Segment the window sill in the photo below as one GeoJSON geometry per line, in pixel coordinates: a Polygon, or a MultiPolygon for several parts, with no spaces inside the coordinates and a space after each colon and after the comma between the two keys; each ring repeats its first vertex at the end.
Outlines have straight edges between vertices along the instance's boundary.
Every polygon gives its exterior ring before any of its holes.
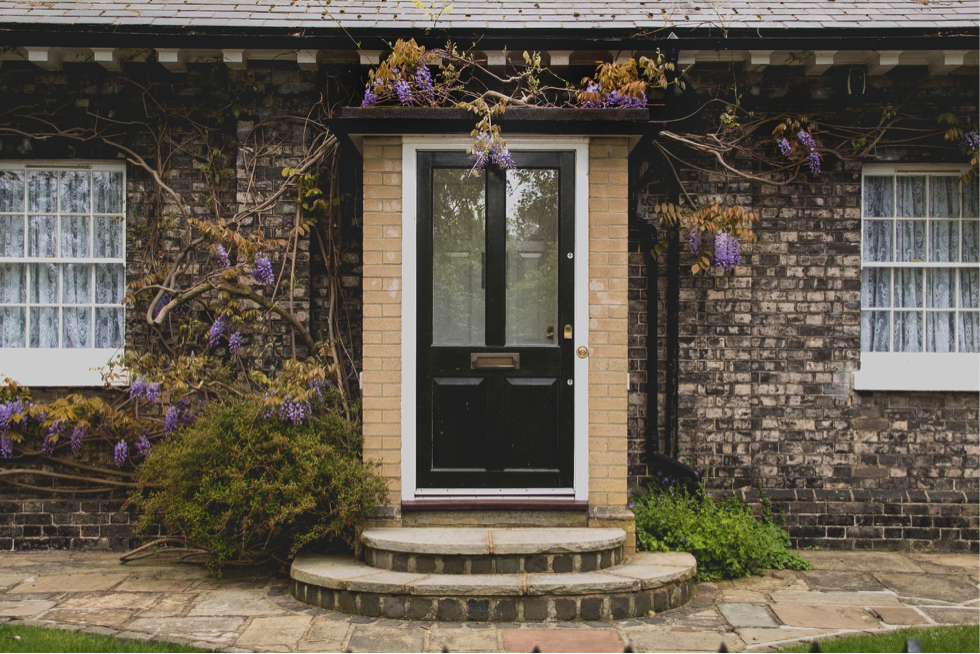
{"type": "Polygon", "coordinates": [[[4,348],[0,353],[0,378],[9,377],[22,385],[30,387],[103,387],[102,371],[107,367],[110,360],[121,355],[121,350],[116,348],[102,349],[44,349],[4,348]]]}
{"type": "Polygon", "coordinates": [[[853,389],[861,391],[954,391],[975,392],[980,391],[980,354],[972,353],[884,353],[862,352],[860,370],[853,373],[853,389]]]}

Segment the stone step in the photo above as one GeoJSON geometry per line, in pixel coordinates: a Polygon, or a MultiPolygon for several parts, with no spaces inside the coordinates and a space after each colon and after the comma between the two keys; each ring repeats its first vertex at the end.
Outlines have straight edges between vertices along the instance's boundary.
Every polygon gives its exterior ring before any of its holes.
{"type": "Polygon", "coordinates": [[[696,562],[691,555],[684,553],[642,553],[613,568],[592,572],[574,572],[558,575],[546,573],[478,574],[460,575],[379,570],[351,557],[326,555],[300,555],[293,561],[291,592],[298,600],[324,608],[354,614],[395,619],[460,621],[483,621],[604,620],[646,616],[652,611],[658,612],[685,604],[692,596],[696,562]]]}
{"type": "Polygon", "coordinates": [[[398,529],[367,529],[360,535],[366,562],[371,567],[399,572],[453,574],[578,573],[611,568],[622,563],[626,533],[621,529],[554,528],[493,529],[475,528],[402,528],[398,529]]]}

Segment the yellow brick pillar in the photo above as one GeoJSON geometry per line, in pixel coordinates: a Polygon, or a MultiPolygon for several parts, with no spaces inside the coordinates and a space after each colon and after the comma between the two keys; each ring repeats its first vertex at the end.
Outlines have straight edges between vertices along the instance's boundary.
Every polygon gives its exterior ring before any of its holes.
{"type": "Polygon", "coordinates": [[[590,526],[600,527],[617,526],[627,530],[627,550],[630,554],[635,546],[635,521],[627,506],[627,442],[628,314],[628,165],[629,145],[627,137],[592,137],[589,149],[589,439],[589,486],[590,526]]]}
{"type": "Polygon", "coordinates": [[[397,518],[401,494],[401,372],[402,233],[402,154],[401,137],[364,137],[363,151],[363,374],[362,378],[364,459],[381,463],[380,473],[387,479],[390,492],[385,518],[397,518]]]}

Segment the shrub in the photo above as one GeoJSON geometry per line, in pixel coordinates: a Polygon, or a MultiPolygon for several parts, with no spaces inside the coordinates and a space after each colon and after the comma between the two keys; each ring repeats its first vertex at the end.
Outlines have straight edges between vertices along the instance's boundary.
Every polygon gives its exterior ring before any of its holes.
{"type": "Polygon", "coordinates": [[[648,490],[633,497],[630,506],[636,516],[637,545],[640,551],[685,551],[694,555],[698,563],[698,579],[706,581],[747,576],[769,568],[802,570],[810,568],[810,563],[790,550],[790,539],[778,518],[773,519],[767,498],[763,495],[763,509],[761,519],[756,519],[748,505],[733,496],[717,501],[707,495],[701,487],[694,493],[668,482],[652,482],[648,490]]]}
{"type": "Polygon", "coordinates": [[[216,402],[205,408],[196,422],[159,443],[138,470],[138,487],[130,498],[143,512],[137,524],[142,533],[150,533],[155,525],[162,525],[171,534],[185,537],[188,545],[207,551],[209,569],[216,575],[228,563],[257,563],[272,559],[283,563],[312,542],[331,547],[352,545],[355,523],[371,515],[387,496],[386,484],[360,458],[361,437],[359,424],[345,419],[329,408],[321,408],[299,424],[282,419],[254,397],[216,402]]]}

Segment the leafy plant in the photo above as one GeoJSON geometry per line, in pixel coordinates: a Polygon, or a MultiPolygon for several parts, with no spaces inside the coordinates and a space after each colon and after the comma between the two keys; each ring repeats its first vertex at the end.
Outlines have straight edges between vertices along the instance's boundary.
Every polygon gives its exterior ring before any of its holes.
{"type": "Polygon", "coordinates": [[[130,499],[142,512],[137,526],[142,533],[150,533],[157,524],[163,525],[171,535],[182,536],[188,545],[206,551],[208,569],[219,576],[224,565],[261,563],[270,559],[284,563],[305,546],[314,542],[335,547],[352,546],[355,524],[370,516],[387,497],[387,486],[360,457],[361,438],[360,423],[348,420],[327,404],[300,422],[277,419],[269,406],[251,398],[222,400],[205,408],[194,424],[180,429],[172,438],[161,442],[138,470],[137,487],[130,499]]]}
{"type": "Polygon", "coordinates": [[[663,238],[653,247],[652,255],[658,259],[666,250],[671,239],[683,228],[687,231],[690,252],[696,258],[690,269],[694,275],[717,268],[730,271],[741,264],[741,242],[752,243],[758,241],[752,226],[759,221],[758,217],[740,206],[733,206],[726,209],[713,201],[695,208],[691,208],[668,203],[654,205],[654,211],[663,230],[663,238]]]}
{"type": "Polygon", "coordinates": [[[668,479],[651,482],[649,489],[631,498],[630,507],[636,516],[637,546],[642,551],[685,551],[694,555],[698,563],[698,579],[707,581],[748,576],[765,569],[784,569],[805,570],[811,567],[807,561],[790,550],[790,540],[779,515],[773,516],[768,500],[764,495],[762,516],[757,520],[749,506],[737,498],[730,496],[718,501],[707,495],[702,486],[694,493],[668,479]]]}

